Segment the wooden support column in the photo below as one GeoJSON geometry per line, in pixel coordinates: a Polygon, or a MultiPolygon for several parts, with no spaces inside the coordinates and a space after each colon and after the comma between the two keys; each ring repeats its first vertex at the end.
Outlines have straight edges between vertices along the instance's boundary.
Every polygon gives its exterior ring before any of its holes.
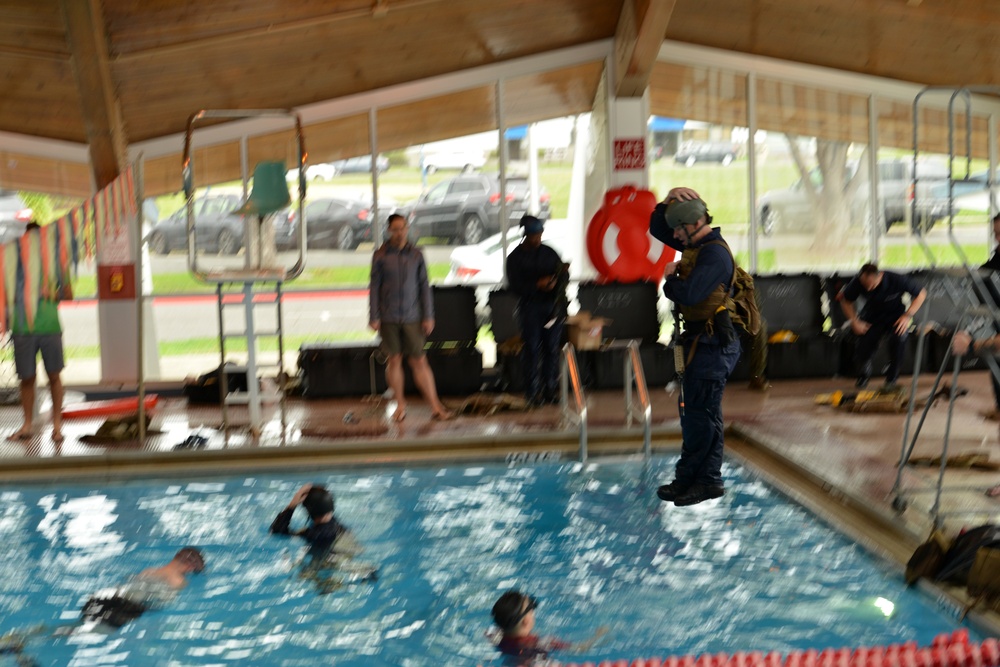
{"type": "Polygon", "coordinates": [[[110,69],[108,44],[101,0],[61,0],[72,57],[72,62],[81,100],[81,110],[86,130],[96,188],[100,190],[113,181],[123,170],[127,162],[127,141],[121,111],[110,69]]]}
{"type": "Polygon", "coordinates": [[[647,88],[651,73],[665,35],[667,26],[677,0],[624,0],[615,36],[615,80],[612,88],[616,97],[641,97],[647,88]]]}

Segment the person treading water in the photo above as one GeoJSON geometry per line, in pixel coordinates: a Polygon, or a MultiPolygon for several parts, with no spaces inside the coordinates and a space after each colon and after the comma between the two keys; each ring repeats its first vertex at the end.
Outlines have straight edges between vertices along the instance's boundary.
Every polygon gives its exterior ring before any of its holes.
{"type": "Polygon", "coordinates": [[[328,593],[349,582],[377,580],[377,569],[374,565],[354,560],[364,549],[355,539],[352,532],[334,517],[334,497],[323,485],[307,483],[296,492],[286,508],[279,513],[270,526],[271,534],[302,537],[310,546],[309,553],[311,559],[302,572],[302,577],[314,579],[321,593],[328,593]],[[300,505],[305,508],[310,518],[310,526],[293,532],[290,526],[295,509],[300,505]],[[347,576],[335,578],[324,573],[335,570],[347,576]]]}

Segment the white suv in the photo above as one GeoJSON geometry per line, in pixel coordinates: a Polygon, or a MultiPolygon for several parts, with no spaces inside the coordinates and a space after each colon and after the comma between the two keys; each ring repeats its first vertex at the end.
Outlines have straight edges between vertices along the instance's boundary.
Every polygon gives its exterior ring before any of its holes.
{"type": "Polygon", "coordinates": [[[486,158],[484,152],[470,151],[447,151],[431,153],[423,156],[422,161],[423,167],[427,174],[432,174],[439,170],[458,170],[464,172],[469,172],[482,169],[486,163],[486,158]]]}
{"type": "Polygon", "coordinates": [[[5,244],[23,235],[27,223],[31,220],[33,213],[32,209],[28,208],[17,192],[0,190],[0,244],[5,244]]]}

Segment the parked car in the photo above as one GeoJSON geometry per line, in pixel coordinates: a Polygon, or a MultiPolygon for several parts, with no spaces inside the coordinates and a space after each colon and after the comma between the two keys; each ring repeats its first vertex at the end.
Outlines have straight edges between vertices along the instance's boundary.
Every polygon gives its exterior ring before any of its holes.
{"type": "MultiPolygon", "coordinates": [[[[310,181],[324,181],[331,180],[340,174],[340,170],[336,163],[320,163],[316,164],[308,164],[306,170],[306,178],[310,181]]],[[[299,168],[293,168],[288,171],[286,175],[286,180],[290,182],[298,181],[299,168]]]]}
{"type": "MultiPolygon", "coordinates": [[[[371,155],[365,155],[337,161],[333,163],[340,174],[353,173],[371,173],[371,155]]],[[[389,160],[385,156],[379,155],[376,160],[376,166],[379,174],[388,170],[390,166],[389,160]]]]}
{"type": "MultiPolygon", "coordinates": [[[[758,211],[762,233],[767,236],[777,230],[783,232],[806,232],[815,227],[816,213],[806,188],[800,179],[788,188],[765,192],[758,200],[758,211]]],[[[914,197],[912,160],[883,160],[878,162],[879,175],[878,192],[887,231],[893,224],[906,219],[914,197]]],[[[919,162],[917,168],[917,216],[910,224],[914,229],[923,224],[926,231],[947,213],[947,201],[937,195],[943,182],[946,187],[948,176],[947,166],[936,162],[919,162]]],[[[859,185],[849,205],[852,221],[863,220],[868,210],[870,188],[866,182],[859,185]]],[[[814,167],[809,176],[816,188],[822,189],[822,172],[814,167]]],[[[853,174],[857,167],[848,164],[849,173],[853,174]]]]}
{"type": "Polygon", "coordinates": [[[737,146],[727,142],[703,142],[689,141],[683,143],[674,156],[675,162],[690,167],[699,162],[714,162],[727,166],[736,159],[738,152],[737,146]]]}
{"type": "MultiPolygon", "coordinates": [[[[945,202],[945,214],[947,214],[947,203],[949,196],[953,197],[952,211],[957,212],[962,209],[987,212],[991,210],[990,205],[990,188],[987,182],[988,176],[988,169],[972,174],[967,178],[952,180],[950,195],[947,181],[935,186],[932,191],[933,196],[945,202]]],[[[1000,167],[994,172],[993,181],[994,191],[992,196],[995,200],[1000,192],[1000,167]]]]}
{"type": "MultiPolygon", "coordinates": [[[[225,194],[208,194],[198,198],[194,202],[196,249],[203,251],[230,255],[237,254],[244,245],[244,216],[233,213],[242,203],[241,195],[233,193],[225,194]]],[[[172,215],[162,218],[152,225],[148,239],[149,251],[159,254],[166,254],[173,250],[187,249],[187,211],[185,206],[172,215]]]]}
{"type": "MultiPolygon", "coordinates": [[[[466,174],[443,181],[424,192],[412,208],[409,215],[411,233],[415,238],[425,236],[443,238],[471,245],[479,242],[489,235],[501,231],[499,222],[501,203],[499,176],[495,174],[466,174]]],[[[506,181],[506,206],[511,227],[517,227],[521,218],[529,209],[529,184],[527,178],[509,177],[506,181]]],[[[537,217],[544,220],[550,217],[549,195],[541,192],[537,217]]]]}
{"type": "Polygon", "coordinates": [[[5,244],[22,236],[25,230],[26,225],[32,218],[33,212],[16,192],[0,190],[0,244],[5,244]]]}
{"type": "MultiPolygon", "coordinates": [[[[502,246],[502,235],[497,233],[474,245],[465,245],[457,247],[452,251],[450,258],[450,270],[442,282],[446,285],[471,285],[476,287],[477,301],[477,317],[481,326],[485,321],[485,309],[490,291],[501,286],[503,282],[505,257],[502,246]]],[[[570,279],[578,279],[582,268],[582,263],[577,256],[579,249],[575,254],[571,249],[572,242],[568,235],[565,220],[546,225],[541,241],[554,249],[565,262],[570,262],[570,279]]],[[[519,244],[523,235],[519,226],[507,230],[508,254],[519,244]]]]}
{"type": "MultiPolygon", "coordinates": [[[[308,249],[327,248],[349,250],[356,248],[360,242],[372,239],[371,213],[368,207],[360,202],[349,199],[332,197],[323,197],[307,201],[304,211],[306,218],[306,243],[308,249]]],[[[296,235],[295,230],[298,223],[298,206],[287,208],[277,219],[275,233],[277,249],[288,249],[294,247],[296,235]]]]}
{"type": "Polygon", "coordinates": [[[486,155],[481,151],[441,151],[423,155],[422,160],[422,166],[427,174],[432,174],[439,170],[458,170],[464,173],[482,169],[486,163],[486,155]]]}

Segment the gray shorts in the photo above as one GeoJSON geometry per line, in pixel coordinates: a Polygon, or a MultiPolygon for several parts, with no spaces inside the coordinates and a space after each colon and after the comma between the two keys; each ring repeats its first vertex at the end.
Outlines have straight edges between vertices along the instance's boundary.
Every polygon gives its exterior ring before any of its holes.
{"type": "Polygon", "coordinates": [[[381,346],[384,353],[389,356],[402,355],[414,358],[423,356],[424,350],[425,338],[423,334],[421,322],[395,323],[387,323],[383,322],[380,327],[380,333],[382,340],[381,346]]]}
{"type": "Polygon", "coordinates": [[[40,351],[47,376],[51,376],[60,372],[64,367],[64,359],[62,339],[62,334],[47,334],[43,335],[29,334],[16,334],[12,336],[16,373],[21,380],[30,380],[36,376],[37,366],[37,356],[40,351]]]}

